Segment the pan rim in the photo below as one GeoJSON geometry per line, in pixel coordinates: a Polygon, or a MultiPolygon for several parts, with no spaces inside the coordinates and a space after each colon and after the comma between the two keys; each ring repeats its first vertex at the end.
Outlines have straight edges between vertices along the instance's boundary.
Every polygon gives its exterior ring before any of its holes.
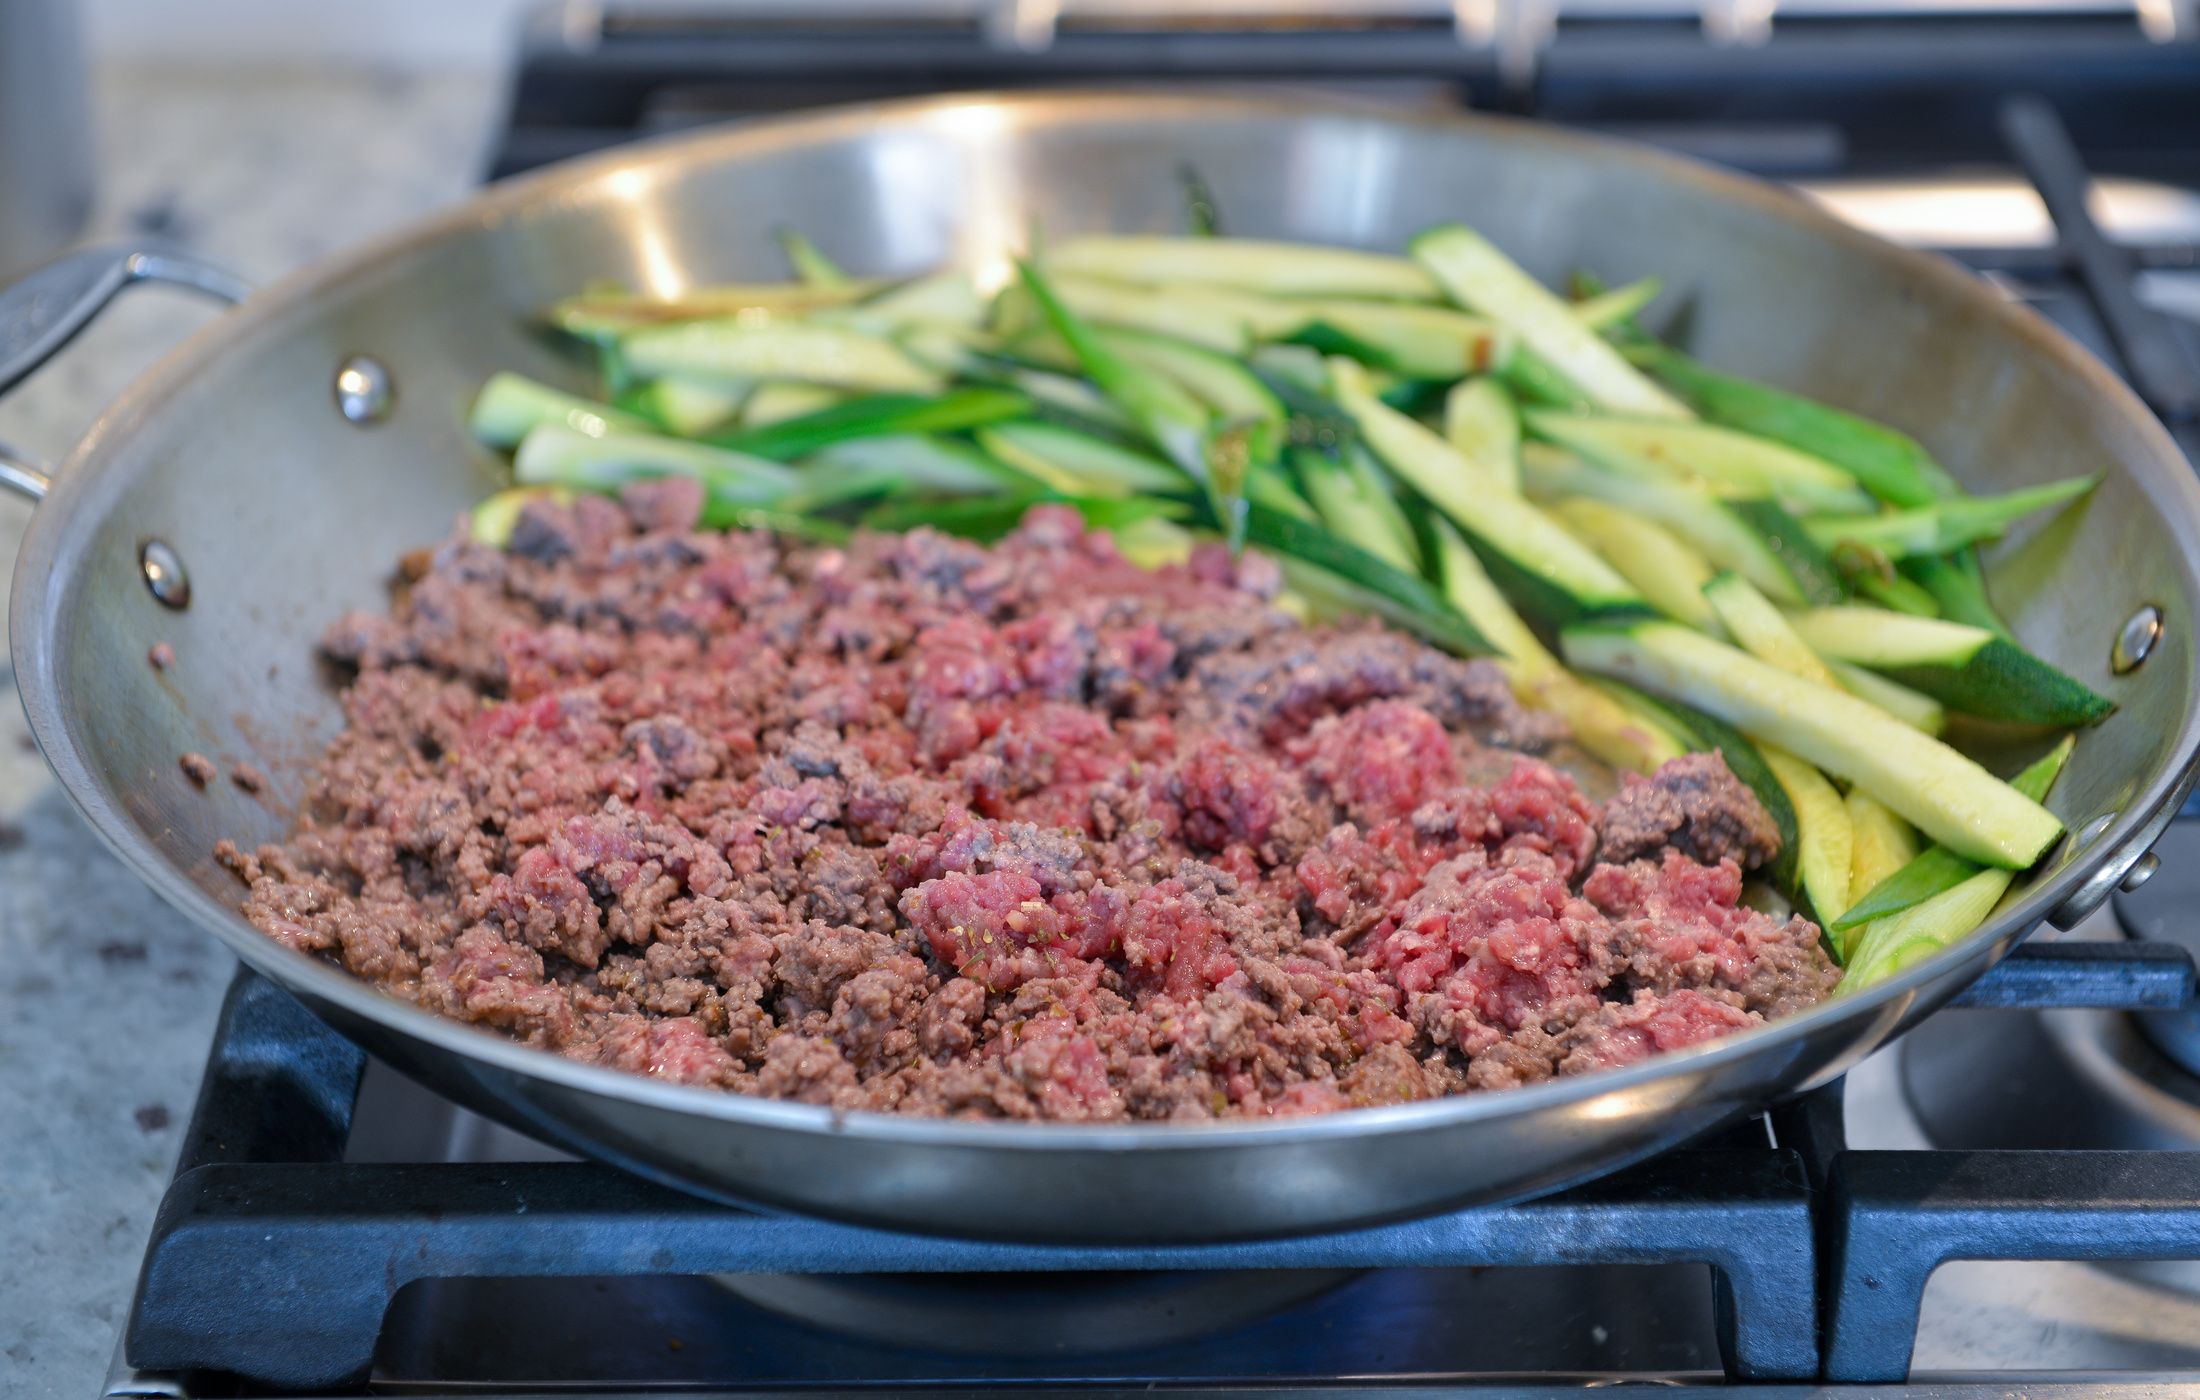
{"type": "MultiPolygon", "coordinates": [[[[846,1111],[678,1084],[568,1059],[404,1002],[330,964],[276,945],[146,844],[97,782],[59,703],[54,618],[72,580],[55,572],[68,524],[98,502],[108,452],[228,347],[309,304],[320,294],[463,231],[500,224],[544,205],[602,197],[604,186],[754,152],[825,142],[882,124],[920,124],[966,108],[994,108],[1018,131],[1070,126],[1133,111],[1146,120],[1320,115],[1524,143],[1645,165],[1712,198],[1741,203],[1886,263],[1986,311],[2000,332],[2072,376],[2129,422],[2148,455],[2180,468],[2146,485],[2168,491],[2182,511],[2163,510],[2165,524],[2190,547],[2200,540],[2200,488],[2172,440],[2124,382],[2036,313],[2001,300],[1959,265],[1864,234],[1788,191],[1687,158],[1518,118],[1472,113],[1403,112],[1368,101],[1221,90],[1196,95],[1131,86],[1060,91],[955,93],[832,108],[642,141],[500,182],[447,209],[287,275],[175,347],[103,410],[72,451],[22,540],[9,619],[19,688],[33,734],[69,797],[105,843],[164,900],[213,934],[256,971],[414,1041],[521,1078],[684,1115],[807,1134],[859,1133],[884,1144],[1044,1152],[1191,1151],[1413,1132],[1572,1106],[1788,1046],[1835,1022],[1856,1023],[1850,1050],[1815,1077],[1824,1082],[1882,1044],[1921,1005],[1919,989],[1966,964],[1965,986],[2134,841],[2189,783],[2200,740],[2200,696],[2188,696],[2173,757],[2092,844],[1987,926],[1866,994],[1829,1000],[1762,1026],[1636,1064],[1509,1090],[1296,1118],[1124,1125],[930,1119],[870,1111],[846,1111]]],[[[2179,559],[2196,598],[2200,575],[2191,547],[2179,559]]]]}

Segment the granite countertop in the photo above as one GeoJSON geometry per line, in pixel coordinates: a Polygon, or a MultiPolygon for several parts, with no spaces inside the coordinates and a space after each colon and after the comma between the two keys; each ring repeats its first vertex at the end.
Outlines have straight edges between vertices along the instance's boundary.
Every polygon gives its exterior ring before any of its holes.
{"type": "MultiPolygon", "coordinates": [[[[215,942],[168,911],[103,848],[53,781],[28,734],[8,669],[0,712],[0,1260],[0,1393],[25,1397],[96,1395],[134,1284],[141,1251],[193,1101],[216,1011],[234,963],[215,942]]],[[[415,75],[338,70],[190,71],[128,67],[98,71],[93,90],[100,151],[98,206],[88,238],[158,234],[262,281],[461,196],[477,177],[500,92],[492,74],[415,75]]],[[[58,458],[112,396],[212,311],[182,293],[150,291],[126,298],[49,368],[0,404],[0,440],[34,457],[58,458]]],[[[0,501],[0,609],[28,508],[11,496],[0,501]]]]}

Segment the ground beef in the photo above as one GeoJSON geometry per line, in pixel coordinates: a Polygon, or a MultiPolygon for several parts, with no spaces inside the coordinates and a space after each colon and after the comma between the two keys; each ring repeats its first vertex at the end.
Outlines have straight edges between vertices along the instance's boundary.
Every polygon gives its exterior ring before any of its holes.
{"type": "Polygon", "coordinates": [[[1649,778],[1627,775],[1619,793],[1605,806],[1600,857],[1607,862],[1625,862],[1653,856],[1668,848],[1704,864],[1733,860],[1746,870],[1758,868],[1776,857],[1780,847],[1779,830],[1752,790],[1733,775],[1719,751],[1686,755],[1668,762],[1649,778]]]}
{"type": "Polygon", "coordinates": [[[270,936],[435,1010],[576,1058],[670,1079],[851,1109],[1051,1119],[1172,1119],[1320,1112],[1523,1083],[1689,1045],[1813,1001],[1834,979],[1808,923],[1778,925],[1738,905],[1740,869],[1770,854],[1760,812],[1715,760],[1683,759],[1599,811],[1534,752],[1564,730],[1517,705],[1498,671],[1374,627],[1303,628],[1271,605],[1280,584],[1266,561],[1202,549],[1186,566],[1143,573],[1065,511],[1043,508],[992,549],[922,531],[825,548],[694,530],[699,494],[662,482],[625,498],[530,503],[503,552],[456,537],[406,566],[391,616],[347,616],[327,634],[325,655],[352,671],[342,697],[349,725],[322,758],[294,835],[282,845],[217,851],[245,885],[244,913],[270,936]]]}

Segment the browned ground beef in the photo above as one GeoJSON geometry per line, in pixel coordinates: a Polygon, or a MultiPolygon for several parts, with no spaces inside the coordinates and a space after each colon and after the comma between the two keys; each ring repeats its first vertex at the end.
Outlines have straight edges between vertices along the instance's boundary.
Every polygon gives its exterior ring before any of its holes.
{"type": "MultiPolygon", "coordinates": [[[[792,546],[762,535],[695,533],[693,491],[663,482],[627,498],[528,507],[508,553],[453,538],[414,569],[393,617],[351,615],[328,633],[327,654],[357,671],[342,696],[350,725],[327,752],[298,831],[285,845],[220,853],[249,889],[243,909],[268,934],[430,1008],[587,1061],[735,1090],[855,1108],[1012,1117],[1182,1119],[1318,1111],[1521,1083],[1691,1044],[1816,1000],[1835,980],[1811,926],[1739,908],[1736,861],[1761,859],[1762,811],[1663,826],[1628,845],[1637,862],[1591,866],[1606,819],[1561,772],[1526,752],[1558,738],[1550,722],[1517,708],[1497,671],[1376,628],[1303,629],[1276,608],[1273,566],[1204,551],[1185,567],[1141,573],[1067,513],[1043,509],[991,550],[930,533],[861,537],[845,549],[792,546]]],[[[1693,768],[1652,788],[1736,793],[1693,768]]],[[[1628,789],[1612,819],[1641,826],[1642,788],[1628,789]]]]}
{"type": "Polygon", "coordinates": [[[1600,858],[1617,864],[1654,855],[1667,846],[1705,864],[1733,858],[1745,871],[1767,864],[1779,855],[1780,839],[1777,826],[1749,788],[1733,775],[1720,752],[1690,754],[1668,762],[1648,779],[1626,775],[1621,792],[1606,807],[1600,858]]]}

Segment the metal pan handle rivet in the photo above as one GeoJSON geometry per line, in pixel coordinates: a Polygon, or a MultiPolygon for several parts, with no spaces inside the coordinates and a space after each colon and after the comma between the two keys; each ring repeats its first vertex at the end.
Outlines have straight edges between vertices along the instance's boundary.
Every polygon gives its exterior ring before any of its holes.
{"type": "Polygon", "coordinates": [[[2162,636],[2165,624],[2159,607],[2149,604],[2141,607],[2124,622],[2112,647],[2111,669],[2117,675],[2129,674],[2145,662],[2162,636]]]}
{"type": "Polygon", "coordinates": [[[180,559],[170,547],[160,540],[152,539],[141,544],[139,556],[141,574],[152,596],[165,607],[180,611],[189,605],[191,591],[188,575],[180,559]]]}
{"type": "Polygon", "coordinates": [[[2142,854],[2125,873],[2119,884],[2119,889],[2126,893],[2133,893],[2143,886],[2153,877],[2160,867],[2160,857],[2151,850],[2142,854]]]}
{"type": "Polygon", "coordinates": [[[335,399],[340,412],[347,421],[362,426],[378,422],[387,416],[394,403],[394,385],[387,368],[370,355],[352,355],[340,363],[334,381],[335,399]]]}

